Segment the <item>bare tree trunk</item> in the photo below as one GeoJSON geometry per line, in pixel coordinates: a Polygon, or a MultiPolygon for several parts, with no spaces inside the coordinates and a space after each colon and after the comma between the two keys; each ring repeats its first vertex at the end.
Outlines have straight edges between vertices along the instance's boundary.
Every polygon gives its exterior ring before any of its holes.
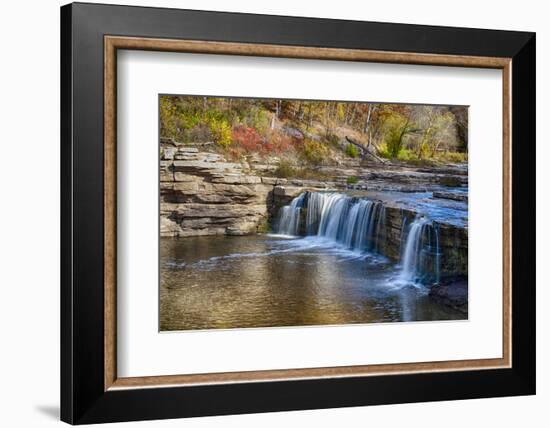
{"type": "Polygon", "coordinates": [[[407,129],[410,122],[410,113],[407,117],[406,123],[405,124],[401,130],[398,142],[398,146],[397,147],[399,148],[398,153],[401,149],[403,144],[403,139],[405,135],[410,131],[407,129]]]}
{"type": "Polygon", "coordinates": [[[422,149],[425,143],[426,144],[430,147],[430,137],[431,139],[430,133],[432,132],[432,128],[434,116],[430,115],[428,123],[426,128],[424,131],[421,142],[420,143],[417,150],[417,156],[420,160],[422,153],[422,149]]]}
{"type": "Polygon", "coordinates": [[[372,142],[372,129],[371,124],[372,114],[376,111],[377,107],[376,105],[370,104],[369,105],[367,115],[364,128],[364,133],[366,133],[368,137],[367,142],[367,147],[370,147],[372,142]]]}
{"type": "Polygon", "coordinates": [[[309,104],[308,113],[308,123],[307,127],[308,131],[312,126],[313,122],[312,108],[312,104],[309,104]]]}
{"type": "Polygon", "coordinates": [[[357,106],[355,102],[353,105],[352,113],[350,119],[349,124],[353,126],[353,123],[355,119],[357,108],[357,106]]]}
{"type": "Polygon", "coordinates": [[[436,141],[432,148],[432,152],[431,154],[432,158],[436,156],[435,155],[440,145],[440,142],[441,141],[437,140],[436,141]]]}
{"type": "Polygon", "coordinates": [[[347,142],[357,147],[361,150],[362,155],[361,157],[363,161],[365,159],[367,155],[369,155],[381,163],[386,163],[386,161],[381,158],[374,153],[371,149],[360,144],[353,140],[347,136],[344,137],[347,141],[347,142]]]}
{"type": "Polygon", "coordinates": [[[302,101],[298,102],[298,106],[297,109],[294,110],[294,117],[295,119],[299,117],[301,113],[302,109],[302,101]]]}
{"type": "Polygon", "coordinates": [[[276,103],[275,107],[276,107],[275,113],[272,117],[271,126],[271,130],[273,130],[275,126],[275,120],[279,118],[281,107],[281,100],[277,100],[276,103]]]}
{"type": "Polygon", "coordinates": [[[344,124],[347,125],[348,123],[350,109],[350,105],[348,104],[346,104],[345,107],[344,120],[344,124]]]}
{"type": "Polygon", "coordinates": [[[325,110],[325,135],[329,136],[329,129],[330,111],[330,103],[326,103],[325,110]]]}

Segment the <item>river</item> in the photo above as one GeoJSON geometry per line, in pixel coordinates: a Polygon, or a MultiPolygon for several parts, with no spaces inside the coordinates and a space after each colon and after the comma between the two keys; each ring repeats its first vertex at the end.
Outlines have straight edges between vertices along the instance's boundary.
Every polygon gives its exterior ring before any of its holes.
{"type": "Polygon", "coordinates": [[[468,318],[466,314],[431,301],[426,287],[403,280],[403,271],[400,265],[374,253],[348,250],[332,240],[316,236],[292,238],[274,235],[254,235],[242,237],[210,236],[179,239],[163,238],[160,242],[160,331],[234,328],[300,326],[407,321],[457,320],[468,318]]]}

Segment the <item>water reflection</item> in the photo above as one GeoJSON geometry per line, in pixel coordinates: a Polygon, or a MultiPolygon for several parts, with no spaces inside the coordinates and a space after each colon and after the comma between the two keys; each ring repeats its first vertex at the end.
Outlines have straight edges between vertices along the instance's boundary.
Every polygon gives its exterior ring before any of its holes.
{"type": "Polygon", "coordinates": [[[464,314],[432,302],[427,295],[426,290],[403,286],[398,281],[399,269],[380,256],[360,254],[335,247],[333,243],[308,238],[294,239],[259,235],[244,237],[201,237],[181,239],[161,239],[160,327],[162,331],[200,329],[319,325],[335,324],[464,319],[464,314]]]}

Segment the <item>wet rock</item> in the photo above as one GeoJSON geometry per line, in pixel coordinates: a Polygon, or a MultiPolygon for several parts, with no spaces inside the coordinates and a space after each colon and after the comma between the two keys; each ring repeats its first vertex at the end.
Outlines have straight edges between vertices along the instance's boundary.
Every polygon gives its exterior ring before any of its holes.
{"type": "MultiPolygon", "coordinates": [[[[434,222],[435,226],[438,229],[440,258],[439,263],[440,276],[444,279],[452,275],[468,275],[468,228],[440,222],[434,222]]],[[[403,247],[405,244],[406,235],[403,231],[413,222],[417,214],[415,211],[403,207],[398,204],[385,204],[384,230],[386,238],[380,248],[381,253],[392,260],[396,262],[400,260],[403,247]]]]}
{"type": "Polygon", "coordinates": [[[305,188],[302,182],[300,186],[293,185],[289,186],[288,185],[282,186],[275,186],[273,189],[273,195],[286,203],[286,201],[289,201],[293,199],[308,190],[313,190],[309,187],[305,188]]]}
{"type": "Polygon", "coordinates": [[[439,191],[434,191],[433,193],[433,197],[435,198],[448,199],[458,201],[468,201],[468,194],[466,193],[449,192],[439,191]]]}
{"type": "Polygon", "coordinates": [[[430,290],[429,294],[430,298],[439,303],[451,307],[464,313],[468,313],[468,283],[467,278],[459,278],[447,282],[437,286],[433,286],[430,290]]]}
{"type": "Polygon", "coordinates": [[[439,184],[440,184],[447,187],[460,187],[465,181],[463,176],[446,175],[444,176],[440,176],[438,180],[439,184]]]}
{"type": "Polygon", "coordinates": [[[226,228],[225,234],[231,236],[239,236],[248,235],[256,232],[257,226],[256,222],[243,222],[243,223],[232,226],[226,228]]]}

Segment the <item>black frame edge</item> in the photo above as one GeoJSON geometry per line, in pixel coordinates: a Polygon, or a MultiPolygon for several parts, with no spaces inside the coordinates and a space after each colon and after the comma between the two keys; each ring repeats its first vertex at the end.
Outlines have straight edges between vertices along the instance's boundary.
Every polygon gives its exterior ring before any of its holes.
{"type": "Polygon", "coordinates": [[[527,41],[512,59],[512,175],[512,357],[513,369],[517,371],[530,394],[536,394],[536,33],[531,33],[527,41]]]}
{"type": "Polygon", "coordinates": [[[72,87],[73,82],[72,73],[72,5],[61,6],[60,13],[61,30],[60,35],[60,114],[60,123],[61,145],[60,150],[61,164],[60,185],[61,189],[60,198],[60,223],[61,237],[60,248],[61,252],[60,265],[61,288],[60,315],[61,330],[60,341],[60,371],[61,375],[60,396],[60,417],[63,422],[74,423],[73,407],[74,403],[73,379],[73,328],[72,251],[72,119],[72,102],[73,98],[72,87]]]}
{"type": "Polygon", "coordinates": [[[180,33],[186,33],[185,39],[253,43],[259,43],[273,27],[278,27],[277,33],[269,34],[269,44],[282,45],[367,49],[383,51],[396,51],[395,45],[402,46],[397,51],[402,52],[504,57],[514,57],[534,33],[530,32],[398,23],[379,22],[277,15],[156,7],[74,2],[73,7],[76,15],[86,16],[90,22],[105,28],[116,24],[116,17],[124,20],[116,31],[107,31],[111,35],[160,38],[182,38],[180,33]],[[164,22],[161,35],[156,27],[160,21],[164,22]],[[200,22],[210,21],[211,28],[203,27],[200,22]],[[103,22],[107,16],[110,23],[103,22]],[[148,14],[152,19],[145,19],[148,14]],[[430,31],[430,37],[425,36],[430,31]]]}

